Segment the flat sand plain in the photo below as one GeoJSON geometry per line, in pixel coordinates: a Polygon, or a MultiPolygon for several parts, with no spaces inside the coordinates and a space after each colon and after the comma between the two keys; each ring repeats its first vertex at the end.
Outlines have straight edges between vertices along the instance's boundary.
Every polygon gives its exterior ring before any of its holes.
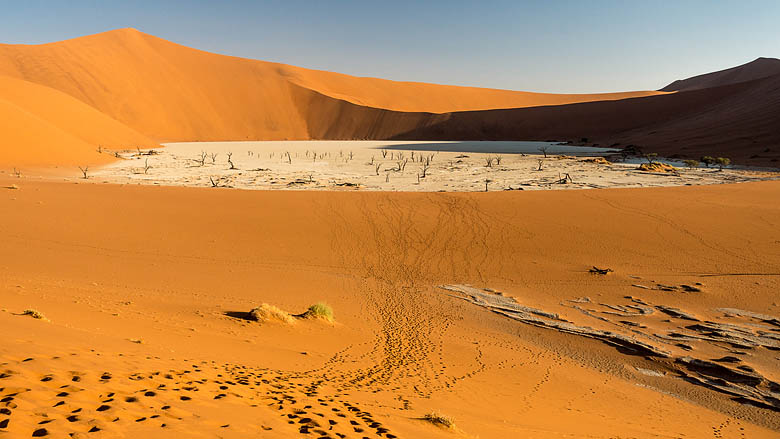
{"type": "MultiPolygon", "coordinates": [[[[229,187],[245,189],[329,190],[352,189],[378,191],[404,191],[408,192],[532,190],[543,189],[577,189],[698,185],[754,181],[778,178],[780,173],[761,170],[704,168],[687,169],[678,162],[679,172],[644,172],[638,170],[638,159],[628,163],[593,161],[602,155],[614,156],[618,150],[607,148],[578,147],[546,142],[437,142],[415,141],[266,141],[262,142],[213,142],[173,143],[159,149],[115,152],[121,159],[92,171],[88,176],[103,182],[205,187],[229,187]],[[546,148],[547,158],[539,147],[546,148]]],[[[72,168],[71,176],[79,176],[78,168],[72,168]]]]}
{"type": "MultiPolygon", "coordinates": [[[[741,400],[682,375],[690,370],[676,360],[620,348],[597,339],[532,325],[466,301],[440,286],[467,285],[582,325],[626,331],[624,320],[641,325],[641,333],[661,333],[711,320],[735,324],[758,339],[778,338],[774,323],[727,315],[718,309],[733,308],[776,317],[780,314],[780,203],[780,182],[588,191],[465,193],[283,192],[56,182],[1,176],[0,181],[0,296],[3,300],[0,316],[0,384],[2,435],[25,438],[42,429],[50,437],[435,437],[642,437],[778,437],[778,411],[741,400]],[[239,317],[264,301],[296,314],[319,300],[333,306],[336,323],[304,320],[292,325],[251,323],[239,317]],[[698,318],[699,322],[668,314],[619,316],[635,310],[627,295],[651,305],[675,308],[698,318]],[[420,419],[432,411],[454,418],[455,428],[442,428],[420,419]],[[587,272],[593,265],[614,270],[606,276],[587,272]],[[38,310],[47,320],[22,315],[26,308],[38,310]],[[681,285],[697,286],[698,292],[682,290],[681,285]]],[[[709,361],[731,355],[725,367],[763,377],[758,386],[771,391],[779,373],[777,351],[763,346],[732,346],[721,341],[691,340],[691,356],[709,361]]]]}

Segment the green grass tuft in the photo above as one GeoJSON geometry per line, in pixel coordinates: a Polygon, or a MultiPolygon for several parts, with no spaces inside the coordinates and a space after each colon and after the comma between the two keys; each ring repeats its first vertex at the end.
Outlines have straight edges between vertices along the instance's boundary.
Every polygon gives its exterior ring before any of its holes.
{"type": "Polygon", "coordinates": [[[323,319],[329,322],[334,322],[334,316],[333,309],[328,305],[321,302],[310,306],[304,315],[307,317],[314,317],[323,319]]]}

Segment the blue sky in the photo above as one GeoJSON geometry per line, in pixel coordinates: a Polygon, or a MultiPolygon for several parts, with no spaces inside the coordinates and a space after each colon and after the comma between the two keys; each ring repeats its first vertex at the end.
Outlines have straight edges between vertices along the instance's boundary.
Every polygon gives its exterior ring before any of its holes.
{"type": "Polygon", "coordinates": [[[48,1],[32,0],[12,1],[0,0],[0,42],[34,44],[55,41],[129,26],[154,35],[203,50],[351,74],[392,79],[548,92],[595,92],[660,88],[673,80],[742,64],[760,56],[780,57],[780,0],[720,1],[716,0],[620,1],[615,0],[545,1],[389,1],[298,1],[192,1],[130,1],[96,0],[48,1]]]}

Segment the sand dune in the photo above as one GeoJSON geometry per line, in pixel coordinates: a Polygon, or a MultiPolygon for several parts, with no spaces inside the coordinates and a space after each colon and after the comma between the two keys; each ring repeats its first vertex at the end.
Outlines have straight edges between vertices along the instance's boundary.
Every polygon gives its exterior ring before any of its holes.
{"type": "Polygon", "coordinates": [[[670,92],[679,91],[686,91],[720,86],[750,81],[780,74],[780,59],[762,57],[743,65],[715,72],[699,75],[689,78],[675,81],[660,90],[670,92]]]}
{"type": "MultiPolygon", "coordinates": [[[[483,437],[636,437],[776,437],[780,426],[774,410],[739,403],[726,394],[678,378],[680,363],[631,354],[596,340],[527,325],[448,295],[441,285],[466,284],[497,290],[529,307],[555,311],[579,324],[589,318],[570,305],[609,319],[588,324],[608,329],[624,320],[643,325],[647,333],[692,323],[667,315],[617,317],[614,310],[632,296],[654,306],[674,307],[708,320],[720,308],[731,307],[777,316],[779,206],[766,202],[777,194],[778,182],[720,186],[533,193],[444,194],[275,192],[58,183],[1,177],[0,187],[16,184],[19,190],[0,189],[3,310],[0,314],[0,409],[1,429],[16,438],[46,428],[49,438],[75,433],[89,436],[286,437],[341,435],[351,438],[483,437]],[[263,325],[231,317],[232,312],[246,312],[264,302],[295,312],[323,299],[335,309],[336,325],[304,320],[294,325],[263,325]],[[459,433],[436,427],[418,419],[433,410],[453,417],[459,433]],[[701,292],[636,288],[699,283],[701,292]],[[49,322],[18,314],[29,307],[44,313],[49,322]],[[589,274],[592,264],[615,270],[607,276],[589,274]]],[[[720,346],[715,349],[690,342],[697,357],[731,350],[740,363],[777,382],[776,353],[763,348],[720,346]]],[[[754,323],[748,331],[767,331],[766,324],[754,323]]]]}
{"type": "Polygon", "coordinates": [[[776,167],[780,165],[780,130],[776,129],[780,121],[780,74],[767,78],[724,86],[665,95],[616,101],[518,109],[452,113],[448,115],[438,115],[436,120],[425,114],[418,114],[420,128],[395,136],[396,139],[421,140],[554,140],[595,143],[605,146],[625,147],[632,144],[647,152],[655,152],[662,155],[695,158],[705,155],[730,157],[737,163],[776,167]]]}
{"type": "Polygon", "coordinates": [[[496,108],[509,108],[611,99],[659,94],[653,91],[581,95],[558,95],[390,81],[309,70],[293,66],[212,54],[178,45],[132,29],[120,30],[44,45],[0,45],[0,73],[50,87],[73,96],[111,117],[158,141],[307,139],[313,137],[307,129],[307,125],[320,126],[325,115],[316,113],[297,99],[292,87],[298,87],[358,105],[399,111],[442,112],[496,108]]]}
{"type": "Polygon", "coordinates": [[[107,155],[102,155],[97,152],[98,145],[108,148],[156,147],[155,142],[69,95],[47,87],[0,75],[0,125],[3,133],[3,152],[0,156],[0,164],[8,166],[43,165],[80,165],[109,162],[111,158],[107,155]]]}
{"type": "MultiPolygon", "coordinates": [[[[780,153],[780,138],[776,126],[780,97],[776,76],[768,76],[777,69],[777,60],[763,58],[737,68],[680,81],[663,89],[682,91],[668,96],[663,91],[576,95],[558,95],[392,81],[311,70],[286,65],[213,54],[185,47],[132,29],[125,29],[43,45],[0,45],[0,74],[46,88],[7,86],[0,88],[0,97],[22,105],[26,111],[87,144],[124,145],[128,147],[164,141],[280,140],[297,139],[577,140],[584,138],[603,145],[632,144],[653,152],[697,158],[701,155],[725,155],[742,164],[775,165],[780,153]],[[97,110],[70,110],[65,94],[97,110]]],[[[17,163],[57,163],[44,155],[47,148],[26,147],[8,156],[17,163]]],[[[28,141],[42,143],[43,128],[38,134],[18,133],[28,141]]],[[[61,141],[76,152],[89,149],[75,141],[61,141]]],[[[61,157],[70,164],[86,160],[78,153],[73,157],[61,157]]],[[[56,144],[56,136],[45,143],[56,144]]]]}

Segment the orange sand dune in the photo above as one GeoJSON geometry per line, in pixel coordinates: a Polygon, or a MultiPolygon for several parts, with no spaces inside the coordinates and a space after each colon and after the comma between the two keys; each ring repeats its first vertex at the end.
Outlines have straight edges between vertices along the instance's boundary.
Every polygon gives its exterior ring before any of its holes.
{"type": "Polygon", "coordinates": [[[25,81],[0,75],[0,129],[4,132],[2,142],[5,146],[0,157],[0,165],[13,166],[40,165],[85,165],[109,162],[110,158],[97,152],[98,146],[123,149],[155,146],[155,142],[69,95],[50,88],[25,81]]]}
{"type": "Polygon", "coordinates": [[[359,105],[401,111],[442,112],[496,108],[510,108],[623,98],[659,94],[654,91],[583,95],[557,95],[391,81],[310,70],[279,64],[213,54],[185,47],[129,28],[45,45],[0,45],[0,73],[44,85],[64,92],[88,104],[109,116],[156,140],[163,141],[305,139],[312,137],[308,125],[321,125],[320,118],[327,117],[297,104],[290,88],[296,86],[359,105]]]}
{"type": "MultiPolygon", "coordinates": [[[[676,364],[628,354],[594,340],[525,325],[451,296],[436,286],[455,283],[499,290],[528,306],[560,310],[572,319],[587,318],[575,309],[627,302],[626,296],[675,307],[706,318],[721,306],[779,315],[776,293],[780,287],[780,221],[779,182],[693,187],[586,191],[458,193],[275,192],[40,182],[0,176],[0,296],[0,400],[0,420],[11,437],[27,437],[42,427],[53,437],[237,437],[312,437],[381,438],[466,437],[494,438],[633,437],[777,437],[780,426],[776,411],[737,402],[732,396],[680,379],[676,364]],[[297,313],[319,300],[334,306],[336,325],[305,320],[292,325],[249,323],[239,317],[263,301],[297,313]],[[456,431],[435,427],[419,419],[433,410],[455,418],[456,431]],[[692,285],[702,283],[700,293],[636,288],[634,284],[692,285]],[[605,277],[586,272],[593,264],[615,270],[605,277]],[[27,307],[41,312],[49,321],[19,315],[27,307]]],[[[778,379],[776,353],[765,348],[719,347],[763,375],[778,379]]],[[[663,315],[653,325],[692,323],[663,315]]],[[[761,323],[752,330],[776,331],[761,323]]],[[[697,344],[690,355],[703,356],[697,344]]]]}

